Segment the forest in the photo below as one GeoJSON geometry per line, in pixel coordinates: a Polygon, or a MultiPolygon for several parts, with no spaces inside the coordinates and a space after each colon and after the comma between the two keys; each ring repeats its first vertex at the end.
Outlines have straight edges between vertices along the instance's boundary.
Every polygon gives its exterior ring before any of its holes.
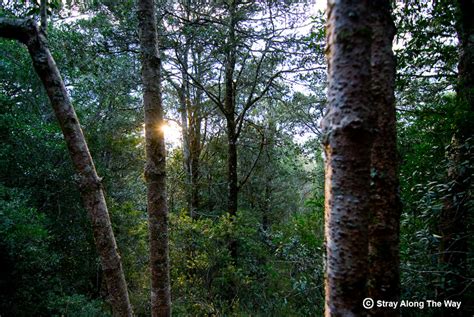
{"type": "Polygon", "coordinates": [[[280,0],[0,0],[0,316],[474,316],[474,204],[473,200],[474,142],[474,0],[320,0],[312,1],[280,0]]]}

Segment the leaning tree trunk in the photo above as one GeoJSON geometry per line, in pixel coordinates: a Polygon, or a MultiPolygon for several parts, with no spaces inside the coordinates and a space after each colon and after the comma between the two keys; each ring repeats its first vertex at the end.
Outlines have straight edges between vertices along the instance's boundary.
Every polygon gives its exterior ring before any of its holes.
{"type": "Polygon", "coordinates": [[[146,159],[145,176],[147,184],[147,206],[149,221],[151,279],[151,296],[152,316],[171,316],[171,310],[168,237],[168,214],[166,196],[166,153],[163,129],[163,110],[161,92],[161,61],[158,48],[157,25],[153,0],[138,0],[138,13],[142,59],[142,68],[143,94],[145,113],[145,125],[146,159]]]}
{"type": "Polygon", "coordinates": [[[98,176],[78,119],[67,93],[65,86],[54,60],[48,48],[47,40],[44,34],[33,20],[12,19],[0,18],[0,37],[18,40],[27,46],[35,69],[45,88],[61,128],[76,171],[79,176],[79,184],[85,207],[88,211],[91,219],[96,247],[99,254],[107,286],[111,299],[111,303],[114,316],[132,316],[133,314],[128,295],[127,287],[110,220],[100,178],[98,176]]]}
{"type": "MultiPolygon", "coordinates": [[[[378,113],[377,128],[371,154],[371,173],[372,179],[371,202],[371,214],[369,226],[369,273],[368,294],[370,298],[392,301],[398,301],[400,295],[399,274],[399,226],[401,207],[398,194],[398,174],[396,134],[396,120],[394,90],[395,70],[395,60],[392,49],[392,41],[395,34],[395,27],[391,15],[390,0],[372,2],[371,12],[372,40],[371,69],[373,106],[378,113]]],[[[401,311],[388,308],[375,308],[368,311],[371,316],[399,316],[401,311]]]]}
{"type": "Polygon", "coordinates": [[[370,157],[373,133],[375,126],[375,113],[371,103],[371,78],[370,73],[371,33],[368,21],[368,1],[329,1],[327,10],[328,14],[327,31],[328,87],[329,110],[323,122],[324,142],[326,157],[325,194],[326,198],[325,207],[326,271],[325,284],[325,316],[359,316],[365,314],[362,302],[366,295],[366,287],[368,268],[368,233],[370,174],[370,157]]]}

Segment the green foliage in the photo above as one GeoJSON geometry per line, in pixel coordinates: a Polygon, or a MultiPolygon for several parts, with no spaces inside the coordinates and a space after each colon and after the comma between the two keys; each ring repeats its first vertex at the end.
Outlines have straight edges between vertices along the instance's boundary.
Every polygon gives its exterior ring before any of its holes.
{"type": "Polygon", "coordinates": [[[61,316],[84,317],[107,317],[112,315],[107,313],[103,302],[98,300],[91,300],[83,295],[73,294],[75,295],[53,298],[50,302],[50,308],[52,312],[56,312],[51,315],[57,317],[61,316]]]}
{"type": "Polygon", "coordinates": [[[143,210],[137,209],[136,204],[130,201],[119,203],[111,198],[107,201],[115,235],[123,266],[129,290],[130,301],[134,309],[135,314],[142,316],[150,315],[150,303],[144,299],[149,297],[150,291],[149,282],[150,274],[148,269],[149,257],[148,234],[148,226],[146,212],[143,210]]]}
{"type": "MultiPolygon", "coordinates": [[[[406,297],[421,298],[428,295],[433,298],[437,297],[435,291],[440,290],[446,291],[450,286],[450,274],[456,274],[466,277],[465,284],[467,294],[473,294],[469,287],[469,276],[474,275],[471,264],[474,260],[474,255],[471,241],[468,241],[468,252],[466,256],[466,261],[463,265],[467,269],[460,272],[439,260],[445,251],[441,249],[441,242],[440,221],[442,221],[442,213],[448,201],[452,201],[456,204],[465,203],[468,211],[465,231],[458,234],[455,238],[461,241],[472,235],[473,230],[472,221],[472,213],[474,209],[474,203],[471,198],[472,187],[465,192],[457,193],[451,192],[455,181],[447,179],[445,174],[453,163],[448,158],[442,157],[435,161],[430,161],[435,165],[429,167],[441,172],[432,174],[426,178],[419,176],[419,182],[409,189],[404,191],[406,204],[406,209],[401,222],[401,260],[403,290],[406,297]]],[[[467,148],[467,152],[471,154],[466,161],[461,162],[461,168],[473,171],[474,163],[472,153],[474,146],[472,139],[468,139],[466,144],[460,145],[467,148]]],[[[414,174],[422,173],[423,169],[417,165],[414,174]]],[[[445,149],[448,153],[453,147],[449,145],[445,149]]],[[[419,153],[423,153],[423,147],[419,147],[419,153]]]]}
{"type": "Polygon", "coordinates": [[[56,253],[50,253],[50,243],[44,214],[38,213],[35,209],[28,207],[28,200],[24,193],[18,190],[12,190],[0,185],[0,252],[2,256],[2,274],[0,281],[3,290],[0,299],[0,309],[4,314],[19,315],[32,315],[43,314],[46,308],[41,294],[49,292],[50,285],[46,279],[51,278],[52,271],[57,265],[59,257],[56,253]],[[39,303],[33,307],[22,307],[20,303],[31,303],[35,302],[39,303]],[[38,281],[32,284],[31,281],[38,281]]]}
{"type": "Polygon", "coordinates": [[[263,231],[253,213],[246,211],[240,211],[236,220],[232,222],[226,214],[213,220],[206,218],[194,220],[184,213],[170,215],[171,235],[170,242],[174,305],[174,313],[178,315],[204,315],[211,314],[240,316],[250,314],[256,314],[260,316],[279,315],[307,316],[317,311],[322,312],[323,297],[322,282],[323,275],[322,262],[322,209],[317,212],[309,212],[291,217],[287,223],[276,226],[270,231],[263,231]],[[237,240],[239,258],[235,263],[230,256],[228,245],[230,240],[237,240]],[[237,298],[226,298],[230,286],[236,289],[237,298]]]}
{"type": "MultiPolygon", "coordinates": [[[[398,75],[397,79],[399,116],[398,120],[399,136],[399,150],[402,162],[400,173],[401,196],[404,210],[401,222],[401,243],[400,250],[401,258],[402,298],[444,298],[451,290],[455,283],[461,283],[463,291],[456,295],[472,299],[472,262],[474,258],[471,239],[467,243],[465,256],[454,255],[464,260],[456,265],[450,265],[443,260],[447,251],[443,245],[444,234],[441,228],[451,220],[442,215],[450,204],[455,208],[461,207],[468,212],[463,220],[464,229],[459,228],[457,233],[453,237],[459,245],[472,236],[473,211],[472,192],[472,173],[473,169],[472,152],[472,139],[467,131],[472,131],[473,113],[471,107],[461,100],[459,92],[464,90],[458,81],[457,66],[459,62],[458,43],[455,24],[459,23],[456,2],[450,1],[409,1],[396,7],[396,21],[399,40],[404,44],[397,49],[398,75]],[[454,171],[469,176],[461,178],[464,184],[456,184],[457,180],[450,176],[454,171]],[[453,189],[460,186],[466,187],[461,193],[453,189]],[[461,157],[456,153],[464,153],[461,157]]],[[[425,311],[426,315],[440,312],[425,311]]]]}
{"type": "MultiPolygon", "coordinates": [[[[472,234],[472,213],[473,209],[472,188],[464,192],[453,194],[452,190],[456,181],[448,177],[448,171],[460,168],[460,172],[469,174],[474,169],[472,137],[462,144],[453,143],[453,137],[458,134],[460,129],[473,114],[467,109],[452,92],[434,99],[431,103],[408,109],[400,114],[399,125],[399,151],[402,159],[401,172],[401,195],[404,211],[401,221],[401,243],[400,250],[401,258],[402,298],[436,298],[440,292],[449,290],[452,273],[468,277],[463,282],[466,288],[465,292],[469,295],[469,277],[474,275],[471,269],[461,272],[441,261],[445,251],[441,248],[442,236],[440,229],[443,220],[442,215],[448,201],[456,203],[465,202],[469,211],[466,220],[467,229],[457,239],[465,239],[472,234]],[[452,153],[460,151],[467,153],[462,161],[452,161],[452,153]]],[[[470,264],[474,259],[473,251],[467,251],[465,268],[473,268],[470,264]]],[[[472,250],[472,246],[468,246],[468,250],[472,250]]],[[[470,182],[469,178],[465,181],[470,182]]]]}

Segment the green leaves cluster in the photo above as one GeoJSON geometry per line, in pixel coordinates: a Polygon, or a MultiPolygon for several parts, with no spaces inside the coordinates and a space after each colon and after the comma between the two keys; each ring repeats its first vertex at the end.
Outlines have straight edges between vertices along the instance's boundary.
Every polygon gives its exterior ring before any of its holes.
{"type": "Polygon", "coordinates": [[[321,248],[322,240],[322,211],[310,212],[289,217],[288,222],[275,227],[273,231],[264,231],[252,211],[240,211],[236,220],[232,222],[227,215],[213,219],[204,219],[193,220],[184,213],[171,215],[171,234],[170,241],[172,277],[174,293],[174,310],[177,315],[227,314],[238,316],[251,312],[261,315],[280,315],[307,316],[323,309],[322,300],[323,296],[322,281],[323,277],[321,248]],[[233,240],[238,241],[238,259],[235,263],[229,254],[228,243],[233,240]],[[235,288],[237,296],[233,298],[226,297],[230,287],[235,288]]]}

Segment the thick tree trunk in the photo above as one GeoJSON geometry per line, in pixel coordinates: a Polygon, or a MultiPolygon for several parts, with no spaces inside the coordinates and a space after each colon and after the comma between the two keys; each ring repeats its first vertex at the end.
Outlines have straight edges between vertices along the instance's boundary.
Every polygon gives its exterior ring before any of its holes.
{"type": "Polygon", "coordinates": [[[152,316],[171,316],[170,278],[169,271],[168,228],[168,218],[166,184],[166,153],[163,129],[164,124],[161,91],[161,60],[159,55],[154,0],[138,0],[138,13],[142,59],[142,77],[144,94],[146,157],[145,177],[147,184],[147,206],[149,221],[151,280],[151,296],[152,316]]]}
{"type": "MultiPolygon", "coordinates": [[[[392,41],[395,34],[395,28],[391,15],[390,0],[372,2],[371,10],[372,40],[371,68],[373,105],[378,114],[377,128],[371,154],[371,173],[372,179],[371,202],[371,214],[369,226],[369,272],[368,295],[375,300],[379,299],[393,301],[398,301],[400,296],[399,274],[399,226],[401,207],[398,194],[398,174],[396,132],[396,120],[394,90],[395,72],[395,60],[392,49],[392,41]]],[[[368,311],[371,316],[399,316],[401,311],[388,308],[374,308],[368,311]]]]}
{"type": "Polygon", "coordinates": [[[366,297],[366,287],[368,268],[368,233],[370,174],[370,155],[375,124],[375,113],[371,103],[371,80],[370,71],[371,33],[368,21],[369,13],[367,1],[356,1],[341,0],[328,2],[327,49],[329,86],[328,90],[329,110],[323,122],[324,144],[326,156],[325,197],[325,237],[326,241],[325,316],[360,316],[366,313],[361,301],[366,297]]]}
{"type": "Polygon", "coordinates": [[[48,48],[47,39],[33,20],[16,20],[0,18],[0,37],[18,40],[27,46],[33,62],[34,67],[45,88],[61,128],[76,171],[79,177],[80,188],[85,207],[88,211],[92,222],[94,238],[106,281],[114,316],[133,316],[132,310],[129,300],[127,288],[106,204],[102,188],[101,180],[97,175],[94,164],[76,114],[69,98],[63,81],[48,48]]]}

